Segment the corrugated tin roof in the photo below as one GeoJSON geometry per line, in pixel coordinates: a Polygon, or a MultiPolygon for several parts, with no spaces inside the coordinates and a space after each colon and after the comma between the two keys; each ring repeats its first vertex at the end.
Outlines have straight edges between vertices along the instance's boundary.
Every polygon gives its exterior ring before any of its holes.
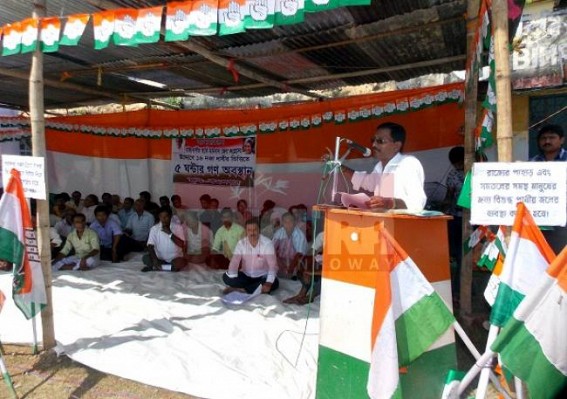
{"type": "MultiPolygon", "coordinates": [[[[373,0],[370,6],[345,7],[317,13],[305,13],[305,22],[266,29],[250,30],[243,33],[223,36],[195,37],[184,43],[161,42],[135,47],[118,47],[113,45],[103,50],[94,50],[92,24],[88,26],[78,47],[61,47],[60,52],[44,55],[44,73],[47,82],[45,100],[47,108],[66,106],[93,101],[110,101],[117,98],[132,100],[197,93],[238,96],[258,96],[290,91],[306,92],[350,85],[408,79],[422,75],[464,69],[465,61],[466,36],[464,16],[466,9],[466,0],[373,0]],[[240,71],[237,83],[226,66],[230,59],[240,71]],[[66,86],[56,85],[61,80],[66,86]]],[[[141,8],[166,4],[164,0],[86,0],[82,1],[48,0],[47,15],[54,16],[96,12],[106,8],[141,8]]],[[[28,105],[27,82],[22,72],[29,71],[31,54],[0,57],[0,75],[19,70],[21,78],[0,86],[0,102],[25,109],[28,105]]],[[[19,0],[3,0],[0,4],[0,25],[24,19],[31,15],[32,4],[19,0]]]]}

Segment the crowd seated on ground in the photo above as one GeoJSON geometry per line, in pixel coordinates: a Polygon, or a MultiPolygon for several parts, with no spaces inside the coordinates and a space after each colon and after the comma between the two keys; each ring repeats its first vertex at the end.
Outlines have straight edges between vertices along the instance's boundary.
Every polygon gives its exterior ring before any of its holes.
{"type": "MultiPolygon", "coordinates": [[[[309,275],[304,266],[310,262],[310,224],[307,207],[302,204],[291,206],[288,210],[267,199],[257,215],[245,199],[239,199],[233,204],[234,208],[226,206],[219,212],[220,201],[205,193],[199,199],[202,209],[191,209],[183,204],[183,200],[180,195],[159,196],[159,205],[152,201],[152,194],[148,191],[140,192],[137,199],[126,196],[122,202],[120,195],[105,192],[100,196],[90,193],[84,199],[81,191],[75,190],[72,194],[62,193],[51,196],[50,215],[52,242],[52,264],[54,270],[75,270],[86,271],[98,266],[101,261],[120,262],[131,252],[142,253],[143,271],[179,271],[193,264],[200,264],[209,268],[229,270],[222,278],[230,290],[236,289],[251,292],[261,284],[263,293],[273,292],[279,285],[278,277],[299,279],[303,287],[297,298],[289,303],[306,303],[305,295],[311,288],[304,276],[309,275]],[[260,256],[262,262],[258,263],[258,259],[247,259],[249,252],[260,256]]],[[[10,265],[2,263],[2,269],[7,270],[10,265]]],[[[36,206],[32,200],[32,213],[36,206]]]]}

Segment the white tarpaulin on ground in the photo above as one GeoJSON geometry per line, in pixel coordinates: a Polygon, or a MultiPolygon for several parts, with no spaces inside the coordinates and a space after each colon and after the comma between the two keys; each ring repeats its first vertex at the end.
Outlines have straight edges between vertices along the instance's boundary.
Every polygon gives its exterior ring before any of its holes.
{"type": "MultiPolygon", "coordinates": [[[[319,314],[318,300],[311,308],[304,344],[300,352],[300,346],[308,312],[308,306],[283,305],[281,300],[299,291],[299,283],[285,280],[274,295],[262,295],[238,307],[229,308],[219,299],[222,289],[221,272],[194,266],[190,270],[177,273],[163,272],[140,273],[141,262],[137,260],[114,265],[104,261],[98,269],[87,272],[55,272],[53,278],[53,295],[55,330],[58,349],[77,361],[98,370],[145,383],[205,398],[314,398],[318,342],[319,314]]],[[[8,298],[0,318],[0,340],[4,343],[32,342],[32,326],[15,307],[12,300],[8,298]]],[[[0,288],[9,296],[11,292],[11,273],[0,273],[0,288]]],[[[38,319],[38,334],[41,340],[41,323],[38,319]]]]}

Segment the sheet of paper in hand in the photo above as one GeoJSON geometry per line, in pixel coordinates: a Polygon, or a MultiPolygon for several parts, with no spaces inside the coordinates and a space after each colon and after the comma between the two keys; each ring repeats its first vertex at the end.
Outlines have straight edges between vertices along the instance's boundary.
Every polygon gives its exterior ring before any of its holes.
{"type": "Polygon", "coordinates": [[[237,291],[233,291],[221,297],[222,302],[228,305],[240,305],[260,295],[262,289],[262,285],[259,285],[257,289],[251,294],[245,292],[237,291]]]}
{"type": "Polygon", "coordinates": [[[343,205],[348,208],[353,207],[364,209],[370,209],[365,203],[371,199],[367,194],[363,193],[350,194],[348,193],[341,193],[341,201],[343,205]]]}

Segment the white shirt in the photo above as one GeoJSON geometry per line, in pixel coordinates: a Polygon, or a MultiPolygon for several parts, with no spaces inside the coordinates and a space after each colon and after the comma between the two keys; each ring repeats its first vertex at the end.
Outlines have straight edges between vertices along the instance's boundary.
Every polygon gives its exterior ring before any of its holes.
{"type": "MultiPolygon", "coordinates": [[[[161,222],[151,227],[147,245],[153,245],[156,254],[159,259],[169,263],[174,259],[179,257],[183,257],[183,249],[175,244],[168,234],[162,231],[162,225],[161,222]]],[[[185,241],[182,225],[171,223],[170,228],[171,232],[178,238],[185,241]]]]}
{"type": "Polygon", "coordinates": [[[270,239],[260,234],[258,243],[255,247],[251,245],[247,237],[240,240],[236,246],[227,273],[228,277],[233,278],[237,277],[241,260],[242,262],[241,272],[252,278],[267,276],[266,280],[269,284],[274,282],[278,269],[273,243],[270,239]]]}
{"type": "Polygon", "coordinates": [[[202,249],[207,247],[210,248],[213,242],[213,235],[211,230],[200,222],[199,221],[197,229],[197,233],[193,233],[193,230],[189,227],[186,228],[187,234],[187,254],[202,254],[202,249]]]}
{"type": "Polygon", "coordinates": [[[383,167],[381,162],[377,163],[374,169],[371,173],[363,172],[355,172],[351,180],[354,190],[362,189],[373,192],[375,196],[379,196],[389,198],[397,198],[404,201],[408,210],[413,211],[419,211],[423,210],[427,200],[424,188],[424,170],[419,160],[413,156],[398,153],[383,167]]]}

